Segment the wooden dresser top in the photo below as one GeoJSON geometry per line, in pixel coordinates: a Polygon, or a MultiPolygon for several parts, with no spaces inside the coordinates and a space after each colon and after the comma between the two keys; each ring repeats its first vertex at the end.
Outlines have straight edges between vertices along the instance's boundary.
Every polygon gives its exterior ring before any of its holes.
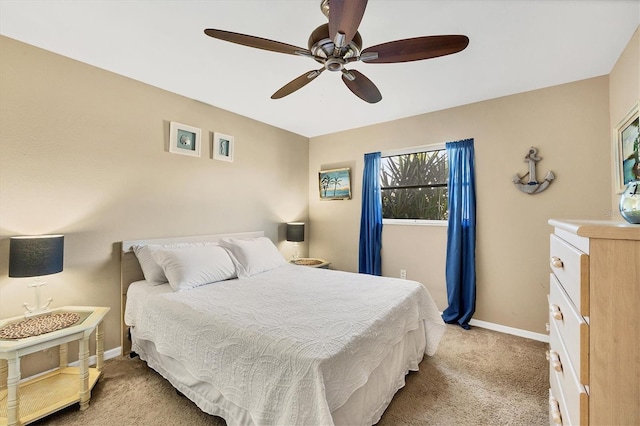
{"type": "Polygon", "coordinates": [[[602,239],[613,239],[640,240],[640,225],[620,221],[576,220],[559,220],[551,219],[547,222],[552,226],[559,228],[583,237],[602,239]]]}

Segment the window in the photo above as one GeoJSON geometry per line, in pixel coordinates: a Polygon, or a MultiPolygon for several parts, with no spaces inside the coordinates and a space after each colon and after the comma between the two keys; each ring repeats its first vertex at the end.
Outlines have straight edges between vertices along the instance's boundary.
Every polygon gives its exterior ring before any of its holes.
{"type": "Polygon", "coordinates": [[[380,174],[382,190],[382,207],[383,219],[396,219],[414,221],[446,221],[448,217],[448,163],[447,152],[443,145],[415,148],[404,152],[388,153],[382,153],[380,174]]]}

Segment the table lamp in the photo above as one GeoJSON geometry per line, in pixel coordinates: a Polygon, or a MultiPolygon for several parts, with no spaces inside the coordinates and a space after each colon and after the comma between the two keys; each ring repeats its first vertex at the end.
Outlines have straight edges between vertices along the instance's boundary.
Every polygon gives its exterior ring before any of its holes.
{"type": "Polygon", "coordinates": [[[32,308],[25,302],[23,306],[27,309],[24,316],[28,317],[44,313],[48,311],[48,307],[53,299],[49,298],[44,306],[40,306],[40,288],[47,284],[38,277],[58,273],[63,270],[63,259],[64,239],[64,235],[43,235],[41,236],[19,236],[10,238],[9,267],[9,271],[8,276],[17,278],[32,277],[37,277],[29,286],[35,288],[36,296],[36,306],[32,308]]]}
{"type": "Polygon", "coordinates": [[[294,251],[292,257],[293,261],[299,258],[299,247],[298,243],[304,241],[304,228],[305,224],[301,222],[286,223],[286,240],[290,242],[294,242],[294,251]]]}

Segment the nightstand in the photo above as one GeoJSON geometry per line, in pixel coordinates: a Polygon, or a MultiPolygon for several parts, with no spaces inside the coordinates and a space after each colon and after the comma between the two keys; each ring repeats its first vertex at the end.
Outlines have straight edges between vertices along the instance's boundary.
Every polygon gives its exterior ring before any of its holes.
{"type": "Polygon", "coordinates": [[[290,263],[301,266],[305,266],[317,268],[329,269],[330,262],[328,262],[325,260],[317,258],[298,258],[290,261],[290,263]]]}
{"type": "MultiPolygon", "coordinates": [[[[62,329],[35,336],[18,339],[0,339],[0,379],[6,378],[6,387],[0,387],[0,425],[23,425],[34,421],[79,401],[81,411],[88,409],[92,389],[101,375],[104,362],[104,332],[102,322],[110,307],[93,307],[67,306],[53,310],[48,313],[60,313],[67,312],[79,314],[80,318],[75,324],[62,329]],[[59,367],[45,374],[20,383],[20,357],[46,349],[59,345],[60,359],[59,367]],[[69,367],[67,357],[67,343],[79,340],[79,367],[69,367]],[[89,368],[89,336],[96,331],[96,368],[89,368]]],[[[26,319],[22,316],[0,321],[0,328],[26,319]]]]}

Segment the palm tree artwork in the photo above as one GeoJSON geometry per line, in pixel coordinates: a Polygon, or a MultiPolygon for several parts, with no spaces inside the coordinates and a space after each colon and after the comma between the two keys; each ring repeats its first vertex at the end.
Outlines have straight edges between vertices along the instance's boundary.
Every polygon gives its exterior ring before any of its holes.
{"type": "Polygon", "coordinates": [[[340,178],[336,177],[332,177],[334,178],[330,178],[330,182],[333,183],[334,187],[333,195],[335,198],[336,194],[337,186],[342,182],[340,178]]]}
{"type": "Polygon", "coordinates": [[[330,184],[331,179],[328,175],[324,174],[326,175],[321,176],[320,180],[321,192],[321,198],[325,198],[326,196],[326,192],[330,184]]]}
{"type": "Polygon", "coordinates": [[[351,199],[350,176],[350,168],[342,168],[340,169],[334,169],[319,172],[319,182],[320,200],[338,200],[351,199]]]}

